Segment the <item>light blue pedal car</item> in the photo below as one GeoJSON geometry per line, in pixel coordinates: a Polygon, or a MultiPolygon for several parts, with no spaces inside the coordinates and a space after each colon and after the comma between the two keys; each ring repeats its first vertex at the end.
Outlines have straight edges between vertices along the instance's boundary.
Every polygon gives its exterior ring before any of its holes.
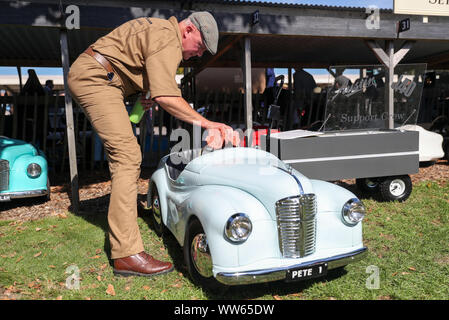
{"type": "Polygon", "coordinates": [[[38,197],[49,199],[50,193],[50,189],[49,185],[47,161],[44,154],[32,145],[23,141],[0,136],[0,202],[19,198],[38,197]]]}
{"type": "Polygon", "coordinates": [[[183,248],[185,260],[191,276],[196,283],[206,286],[250,284],[280,280],[293,281],[325,276],[328,270],[342,267],[363,257],[367,250],[362,241],[362,225],[365,209],[361,201],[351,192],[334,184],[307,178],[271,154],[254,148],[226,148],[205,153],[200,150],[192,150],[171,154],[162,158],[157,169],[151,177],[147,199],[147,208],[152,207],[155,229],[161,235],[164,229],[169,229],[183,248]]]}

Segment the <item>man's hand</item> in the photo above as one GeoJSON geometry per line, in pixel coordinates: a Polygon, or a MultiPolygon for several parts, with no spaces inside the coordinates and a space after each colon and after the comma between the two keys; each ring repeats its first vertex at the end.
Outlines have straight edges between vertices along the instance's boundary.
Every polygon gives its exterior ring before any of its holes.
{"type": "Polygon", "coordinates": [[[146,99],[143,95],[141,98],[141,103],[145,111],[148,111],[155,103],[156,102],[151,99],[146,99]]]}
{"type": "Polygon", "coordinates": [[[224,124],[207,120],[192,108],[182,97],[162,96],[158,96],[153,99],[157,103],[168,112],[175,117],[190,124],[197,125],[203,128],[208,129],[209,135],[206,139],[206,143],[215,149],[221,148],[223,144],[223,141],[230,142],[235,146],[240,146],[240,140],[238,132],[234,132],[232,128],[224,124]]]}
{"type": "Polygon", "coordinates": [[[207,123],[202,126],[208,130],[208,135],[206,139],[206,143],[214,149],[219,149],[223,146],[223,142],[227,143],[231,143],[235,146],[240,146],[240,138],[239,134],[230,127],[222,123],[208,121],[207,123]]]}

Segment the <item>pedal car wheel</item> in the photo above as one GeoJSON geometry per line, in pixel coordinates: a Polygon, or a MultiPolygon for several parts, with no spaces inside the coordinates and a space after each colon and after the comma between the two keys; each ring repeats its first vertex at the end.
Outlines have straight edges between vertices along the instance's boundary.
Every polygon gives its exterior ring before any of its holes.
{"type": "Polygon", "coordinates": [[[164,226],[162,220],[162,216],[161,212],[160,201],[158,191],[156,185],[153,185],[151,198],[152,218],[154,229],[154,230],[158,236],[162,236],[162,235],[164,231],[164,226]]]}
{"type": "Polygon", "coordinates": [[[45,195],[46,201],[50,201],[51,199],[51,195],[50,197],[51,191],[51,187],[49,178],[47,176],[47,188],[48,192],[46,196],[45,195]]]}
{"type": "Polygon", "coordinates": [[[356,184],[359,189],[363,192],[371,194],[376,193],[379,191],[379,182],[377,178],[358,178],[360,179],[356,179],[356,184]]]}
{"type": "Polygon", "coordinates": [[[206,235],[200,223],[197,219],[194,219],[189,222],[186,232],[186,236],[184,246],[184,258],[190,275],[193,281],[198,285],[200,285],[208,289],[218,289],[223,286],[214,278],[212,271],[212,257],[211,257],[207,241],[206,235]]]}
{"type": "Polygon", "coordinates": [[[382,180],[379,185],[380,193],[384,201],[397,201],[401,202],[406,200],[410,195],[412,191],[412,183],[410,178],[408,175],[387,177],[382,180]]]}

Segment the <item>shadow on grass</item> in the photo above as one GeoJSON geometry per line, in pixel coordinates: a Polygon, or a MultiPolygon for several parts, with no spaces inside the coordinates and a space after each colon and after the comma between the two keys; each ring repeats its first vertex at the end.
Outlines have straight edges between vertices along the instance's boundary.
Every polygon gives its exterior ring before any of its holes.
{"type": "MultiPolygon", "coordinates": [[[[170,231],[165,227],[162,237],[163,242],[167,250],[169,255],[172,259],[173,264],[176,272],[180,272],[187,277],[188,272],[187,267],[184,263],[184,259],[182,247],[181,247],[176,239],[170,231]]],[[[150,210],[139,210],[139,215],[153,232],[155,232],[155,228],[153,220],[151,214],[152,214],[150,210]]]]}
{"type": "MultiPolygon", "coordinates": [[[[74,213],[73,206],[69,205],[69,210],[74,214],[84,219],[85,221],[102,229],[104,233],[104,251],[106,254],[112,267],[113,263],[111,256],[111,249],[109,239],[109,228],[107,216],[110,198],[110,194],[101,197],[85,200],[81,200],[79,204],[79,209],[78,213],[74,213]]],[[[172,258],[176,269],[186,274],[186,267],[183,271],[182,260],[183,262],[182,250],[174,237],[164,236],[164,242],[170,255],[172,258]]],[[[153,226],[150,213],[138,210],[139,215],[147,224],[154,232],[154,226],[153,226]]],[[[146,195],[139,194],[137,199],[142,199],[146,195]]],[[[166,234],[169,234],[168,230],[166,234]]],[[[149,252],[147,253],[151,254],[153,253],[149,252]]]]}
{"type": "Polygon", "coordinates": [[[75,213],[72,203],[68,208],[73,214],[82,218],[87,222],[91,224],[100,228],[104,233],[104,243],[103,250],[107,256],[111,266],[112,266],[111,255],[111,251],[108,234],[109,230],[107,217],[107,213],[109,204],[110,195],[109,194],[100,197],[86,200],[81,200],[79,204],[79,211],[75,213]]]}
{"type": "Polygon", "coordinates": [[[4,202],[0,202],[0,212],[13,209],[24,207],[30,208],[36,205],[39,205],[44,204],[48,201],[46,196],[43,196],[39,197],[35,197],[23,198],[13,199],[10,201],[4,202]]]}

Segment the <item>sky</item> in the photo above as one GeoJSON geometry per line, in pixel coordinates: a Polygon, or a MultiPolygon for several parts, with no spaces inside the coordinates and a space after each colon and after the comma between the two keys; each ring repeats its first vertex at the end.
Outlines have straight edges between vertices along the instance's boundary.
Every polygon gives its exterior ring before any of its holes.
{"type": "Polygon", "coordinates": [[[323,5],[334,6],[358,7],[366,7],[372,5],[374,5],[380,8],[393,9],[393,0],[321,0],[323,1],[315,0],[289,1],[289,0],[280,1],[264,0],[258,0],[256,1],[269,2],[273,2],[299,4],[323,5]]]}
{"type": "MultiPolygon", "coordinates": [[[[381,8],[393,9],[393,0],[320,0],[298,0],[300,1],[282,0],[278,1],[274,0],[255,0],[262,2],[285,3],[296,4],[319,5],[335,6],[358,7],[367,7],[371,5],[374,5],[381,8]]],[[[38,76],[53,75],[62,75],[62,68],[34,68],[38,76]]],[[[17,69],[14,67],[0,67],[0,75],[17,75],[17,69]]],[[[276,74],[286,73],[286,69],[275,69],[276,74]]],[[[27,70],[30,68],[21,67],[22,75],[27,75],[27,70]]],[[[322,71],[316,71],[314,72],[322,73],[322,71]]]]}

